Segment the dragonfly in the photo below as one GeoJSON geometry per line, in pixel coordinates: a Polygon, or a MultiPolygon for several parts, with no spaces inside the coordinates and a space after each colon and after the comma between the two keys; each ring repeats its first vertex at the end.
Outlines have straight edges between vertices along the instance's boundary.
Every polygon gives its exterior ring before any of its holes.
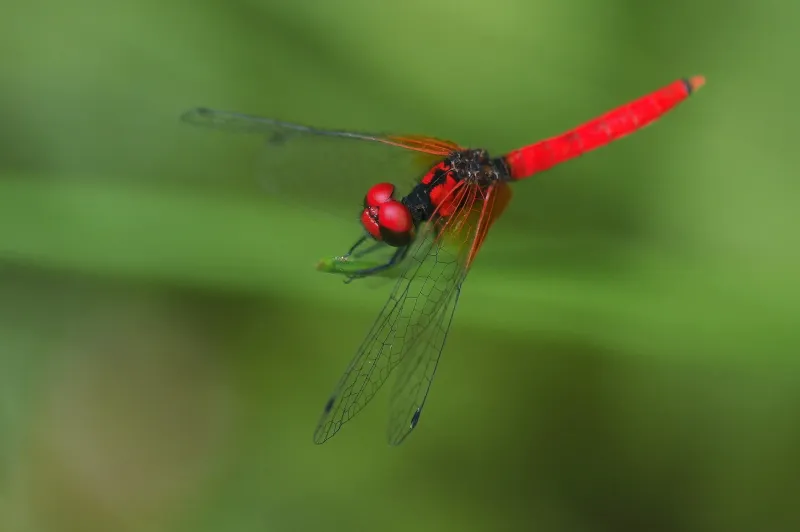
{"type": "Polygon", "coordinates": [[[278,187],[320,195],[318,188],[302,184],[309,173],[325,172],[332,191],[353,180],[364,193],[359,218],[362,234],[345,254],[320,261],[319,270],[345,275],[345,282],[371,277],[389,276],[396,279],[388,299],[328,399],[314,433],[314,443],[325,443],[372,400],[392,373],[397,374],[390,397],[387,437],[390,444],[399,445],[417,427],[439,363],[465,279],[488,233],[512,199],[511,183],[531,177],[628,135],[656,121],[702,87],[706,81],[702,75],[677,80],[565,132],[496,157],[484,149],[463,147],[453,142],[420,135],[396,135],[322,129],[263,117],[199,107],[186,112],[181,118],[190,124],[259,135],[270,144],[268,159],[282,153],[290,154],[284,175],[274,166],[278,187]],[[366,164],[363,171],[357,166],[358,158],[349,156],[345,146],[368,146],[372,152],[389,151],[395,157],[392,163],[366,164]],[[394,182],[377,178],[390,174],[399,159],[408,160],[415,180],[404,194],[394,182]],[[315,155],[321,146],[331,146],[333,155],[329,161],[315,155]],[[334,172],[327,162],[336,161],[343,168],[334,172]]]}

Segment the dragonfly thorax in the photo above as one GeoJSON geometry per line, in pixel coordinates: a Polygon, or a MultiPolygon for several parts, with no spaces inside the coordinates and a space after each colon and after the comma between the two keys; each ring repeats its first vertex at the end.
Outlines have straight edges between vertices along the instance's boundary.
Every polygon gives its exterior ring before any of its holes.
{"type": "Polygon", "coordinates": [[[509,175],[508,168],[502,158],[492,159],[484,149],[456,151],[429,170],[415,187],[402,201],[409,209],[416,223],[429,220],[432,216],[445,217],[450,216],[459,207],[459,198],[465,196],[456,190],[461,187],[474,187],[485,189],[500,181],[507,180],[509,175]]]}
{"type": "Polygon", "coordinates": [[[373,238],[395,247],[406,246],[412,241],[417,225],[431,219],[435,214],[440,217],[450,216],[458,207],[456,187],[467,186],[486,188],[502,180],[507,180],[509,173],[503,158],[491,159],[486,150],[476,149],[455,152],[428,170],[409,194],[399,200],[395,198],[396,188],[391,183],[379,183],[370,188],[365,197],[361,220],[363,226],[373,238]]]}
{"type": "Polygon", "coordinates": [[[508,168],[503,158],[491,158],[485,149],[473,149],[455,152],[446,160],[451,166],[453,175],[457,181],[465,181],[466,184],[485,188],[503,180],[508,180],[509,176],[508,168]]]}

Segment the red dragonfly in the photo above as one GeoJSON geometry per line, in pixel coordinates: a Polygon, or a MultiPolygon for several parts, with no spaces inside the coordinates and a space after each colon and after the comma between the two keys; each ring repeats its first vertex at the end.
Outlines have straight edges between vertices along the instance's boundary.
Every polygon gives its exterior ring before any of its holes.
{"type": "MultiPolygon", "coordinates": [[[[492,224],[499,218],[512,196],[508,184],[531,176],[618,139],[652,123],[704,85],[704,77],[698,76],[679,80],[564,133],[493,158],[484,149],[468,149],[448,141],[416,135],[385,135],[321,129],[248,115],[198,108],[185,113],[182,118],[192,124],[255,133],[280,146],[278,152],[297,146],[299,150],[289,157],[290,172],[278,187],[292,188],[292,182],[316,195],[321,192],[303,181],[302,160],[310,161],[311,172],[330,171],[308,144],[333,139],[361,141],[361,145],[386,147],[391,151],[412,155],[420,176],[407,194],[401,195],[393,183],[381,182],[366,189],[360,219],[364,233],[344,256],[324,262],[323,269],[346,275],[348,281],[376,275],[396,274],[397,280],[389,298],[327,402],[313,438],[319,445],[333,436],[371,400],[394,369],[399,368],[390,403],[388,442],[399,445],[418,424],[443,349],[463,282],[492,224]],[[389,250],[388,259],[374,260],[379,249],[389,250]]],[[[334,159],[344,164],[344,181],[360,175],[353,171],[358,160],[341,155],[342,144],[335,144],[334,159]]],[[[388,165],[370,165],[358,183],[374,182],[375,172],[386,173],[388,165]]]]}

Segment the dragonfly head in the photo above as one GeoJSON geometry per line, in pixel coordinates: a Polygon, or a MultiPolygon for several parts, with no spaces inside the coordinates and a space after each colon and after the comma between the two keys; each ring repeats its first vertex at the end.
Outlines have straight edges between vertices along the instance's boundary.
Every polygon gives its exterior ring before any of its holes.
{"type": "Polygon", "coordinates": [[[389,183],[379,183],[369,189],[364,200],[364,209],[361,215],[361,223],[372,238],[394,247],[400,247],[408,245],[413,237],[415,227],[413,217],[407,206],[394,197],[396,187],[389,183]]]}

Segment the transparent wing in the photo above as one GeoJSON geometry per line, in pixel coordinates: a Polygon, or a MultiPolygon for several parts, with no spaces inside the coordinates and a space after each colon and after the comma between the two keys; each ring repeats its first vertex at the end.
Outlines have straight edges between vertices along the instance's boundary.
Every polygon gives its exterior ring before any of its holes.
{"type": "Polygon", "coordinates": [[[485,235],[490,217],[484,216],[492,210],[491,197],[474,188],[460,187],[456,200],[462,207],[449,218],[429,223],[403,264],[402,272],[389,298],[358,351],[326,404],[314,437],[315,443],[322,443],[334,435],[372,399],[395,368],[411,353],[410,364],[402,371],[393,402],[390,441],[398,444],[414,427],[433,379],[433,373],[444,343],[457,300],[456,296],[479,244],[485,235]],[[399,414],[410,410],[408,418],[399,414]]]}
{"type": "Polygon", "coordinates": [[[492,188],[485,194],[480,194],[476,201],[472,203],[466,227],[455,225],[449,229],[451,233],[471,235],[469,239],[463,241],[460,259],[464,265],[462,278],[453,285],[443,287],[450,291],[443,295],[447,300],[445,304],[439,307],[429,325],[419,335],[410,347],[409,352],[399,366],[390,401],[390,413],[387,431],[389,443],[398,446],[411,432],[417,426],[437,369],[441,354],[444,348],[461,291],[461,285],[472,262],[483,242],[490,228],[503,212],[511,198],[511,190],[503,183],[492,188]]]}
{"type": "Polygon", "coordinates": [[[190,124],[229,132],[249,134],[260,145],[253,148],[261,151],[255,174],[266,192],[280,200],[356,219],[363,208],[363,199],[370,186],[380,182],[390,182],[398,186],[400,194],[405,194],[427,169],[453,151],[460,149],[455,143],[421,136],[401,136],[323,129],[256,116],[196,107],[182,115],[181,119],[190,124]]]}
{"type": "MultiPolygon", "coordinates": [[[[419,282],[426,280],[420,271],[430,257],[436,257],[435,235],[432,224],[426,224],[424,233],[419,234],[418,242],[400,267],[403,271],[395,284],[390,296],[359,349],[344,373],[327,403],[314,435],[314,443],[323,443],[339,431],[342,425],[354,417],[375,395],[404,355],[407,336],[416,327],[412,320],[419,321],[422,316],[416,306],[421,293],[419,282]]],[[[436,305],[435,298],[422,297],[429,305],[436,305]]]]}
{"type": "Polygon", "coordinates": [[[455,286],[447,298],[447,303],[440,306],[430,325],[415,343],[412,351],[400,366],[390,399],[390,412],[387,433],[389,444],[399,445],[417,425],[440,359],[452,321],[460,293],[460,284],[455,286]]]}

